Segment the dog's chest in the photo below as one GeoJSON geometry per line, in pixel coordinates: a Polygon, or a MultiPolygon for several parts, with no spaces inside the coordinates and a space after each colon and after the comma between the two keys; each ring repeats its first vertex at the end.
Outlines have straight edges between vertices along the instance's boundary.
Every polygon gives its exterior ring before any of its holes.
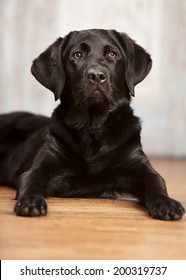
{"type": "MultiPolygon", "coordinates": [[[[117,150],[116,152],[116,147],[119,142],[114,139],[117,136],[112,134],[112,131],[105,127],[100,127],[102,128],[87,128],[81,131],[81,145],[82,155],[84,163],[85,168],[88,173],[93,174],[101,173],[102,171],[106,170],[117,161],[113,159],[116,157],[117,150]]],[[[116,159],[119,160],[119,158],[116,159]]]]}
{"type": "Polygon", "coordinates": [[[108,172],[112,170],[117,166],[121,165],[127,156],[126,154],[127,144],[134,133],[138,133],[140,129],[139,122],[133,115],[132,112],[129,112],[122,107],[106,115],[101,116],[93,115],[82,115],[72,114],[65,120],[67,125],[64,126],[62,137],[68,148],[65,153],[67,158],[70,158],[70,163],[74,168],[77,173],[83,171],[91,175],[100,174],[105,171],[108,172]]]}

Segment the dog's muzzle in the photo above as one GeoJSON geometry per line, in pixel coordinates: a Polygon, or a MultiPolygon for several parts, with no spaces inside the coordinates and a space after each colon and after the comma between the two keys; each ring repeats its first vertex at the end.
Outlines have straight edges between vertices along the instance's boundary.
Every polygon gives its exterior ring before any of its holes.
{"type": "Polygon", "coordinates": [[[100,67],[97,66],[89,68],[86,72],[86,80],[88,96],[88,101],[89,99],[90,104],[97,104],[104,103],[106,100],[108,103],[108,96],[107,96],[109,89],[109,74],[107,70],[107,69],[100,67]]]}
{"type": "Polygon", "coordinates": [[[114,100],[113,100],[111,87],[110,78],[110,74],[108,70],[106,68],[98,66],[92,66],[90,67],[85,69],[83,75],[83,82],[79,88],[78,92],[79,93],[74,96],[76,106],[80,109],[82,110],[86,110],[87,109],[91,106],[97,106],[100,108],[104,108],[105,110],[106,106],[108,106],[112,105],[114,100]]]}

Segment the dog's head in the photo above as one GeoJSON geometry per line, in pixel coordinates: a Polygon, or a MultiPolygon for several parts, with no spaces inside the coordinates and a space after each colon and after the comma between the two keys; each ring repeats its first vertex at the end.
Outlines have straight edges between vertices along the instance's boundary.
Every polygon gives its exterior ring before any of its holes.
{"type": "Polygon", "coordinates": [[[130,100],[130,94],[134,96],[134,87],[146,77],[151,68],[152,62],[149,54],[143,48],[138,45],[124,33],[119,33],[113,30],[105,30],[91,29],[93,30],[76,31],[69,33],[65,38],[60,38],[38,57],[34,61],[31,69],[32,73],[39,82],[53,92],[57,101],[60,97],[63,103],[63,95],[72,102],[79,109],[86,109],[92,106],[101,106],[106,104],[110,105],[123,98],[130,100]]]}

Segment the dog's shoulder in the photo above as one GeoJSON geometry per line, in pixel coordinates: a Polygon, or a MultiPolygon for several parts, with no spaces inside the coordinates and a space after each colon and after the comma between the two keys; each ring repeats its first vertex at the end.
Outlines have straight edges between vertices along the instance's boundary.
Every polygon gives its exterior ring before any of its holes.
{"type": "Polygon", "coordinates": [[[110,136],[116,137],[117,135],[117,138],[122,139],[122,141],[126,141],[131,137],[136,134],[140,134],[141,130],[141,122],[139,118],[140,117],[135,116],[133,109],[127,104],[126,103],[122,103],[118,105],[118,107],[109,114],[107,122],[107,131],[109,131],[110,136]]]}

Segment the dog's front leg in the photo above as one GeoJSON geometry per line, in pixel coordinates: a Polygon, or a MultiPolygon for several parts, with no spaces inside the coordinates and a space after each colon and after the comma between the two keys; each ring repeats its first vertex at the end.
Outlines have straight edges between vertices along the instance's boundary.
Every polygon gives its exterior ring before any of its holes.
{"type": "MultiPolygon", "coordinates": [[[[46,215],[47,211],[47,205],[45,201],[44,196],[46,195],[46,191],[48,183],[53,176],[58,172],[61,167],[61,163],[59,155],[55,146],[55,142],[52,142],[52,138],[47,142],[38,151],[30,167],[27,171],[20,171],[19,170],[20,174],[17,179],[17,194],[16,196],[17,202],[14,209],[15,213],[20,216],[41,216],[46,215]]],[[[24,167],[24,161],[23,163],[23,169],[24,167]]]]}
{"type": "Polygon", "coordinates": [[[185,211],[180,202],[177,201],[169,197],[167,191],[165,182],[163,178],[157,173],[156,173],[152,175],[147,175],[146,181],[145,179],[144,182],[145,186],[144,201],[149,213],[152,217],[156,219],[167,220],[176,220],[181,219],[185,211]]]}
{"type": "Polygon", "coordinates": [[[35,170],[31,170],[27,171],[20,175],[18,182],[18,186],[17,195],[16,194],[17,201],[14,209],[15,213],[19,216],[41,216],[46,215],[47,211],[47,205],[44,198],[44,179],[39,169],[35,170]]]}
{"type": "Polygon", "coordinates": [[[155,219],[168,220],[177,220],[181,218],[185,212],[184,208],[182,207],[181,203],[169,197],[167,191],[166,185],[164,180],[153,168],[144,154],[142,157],[136,158],[134,163],[130,165],[130,174],[132,174],[133,180],[132,178],[133,183],[132,190],[133,190],[133,194],[137,196],[143,204],[148,210],[149,214],[155,219]]]}

